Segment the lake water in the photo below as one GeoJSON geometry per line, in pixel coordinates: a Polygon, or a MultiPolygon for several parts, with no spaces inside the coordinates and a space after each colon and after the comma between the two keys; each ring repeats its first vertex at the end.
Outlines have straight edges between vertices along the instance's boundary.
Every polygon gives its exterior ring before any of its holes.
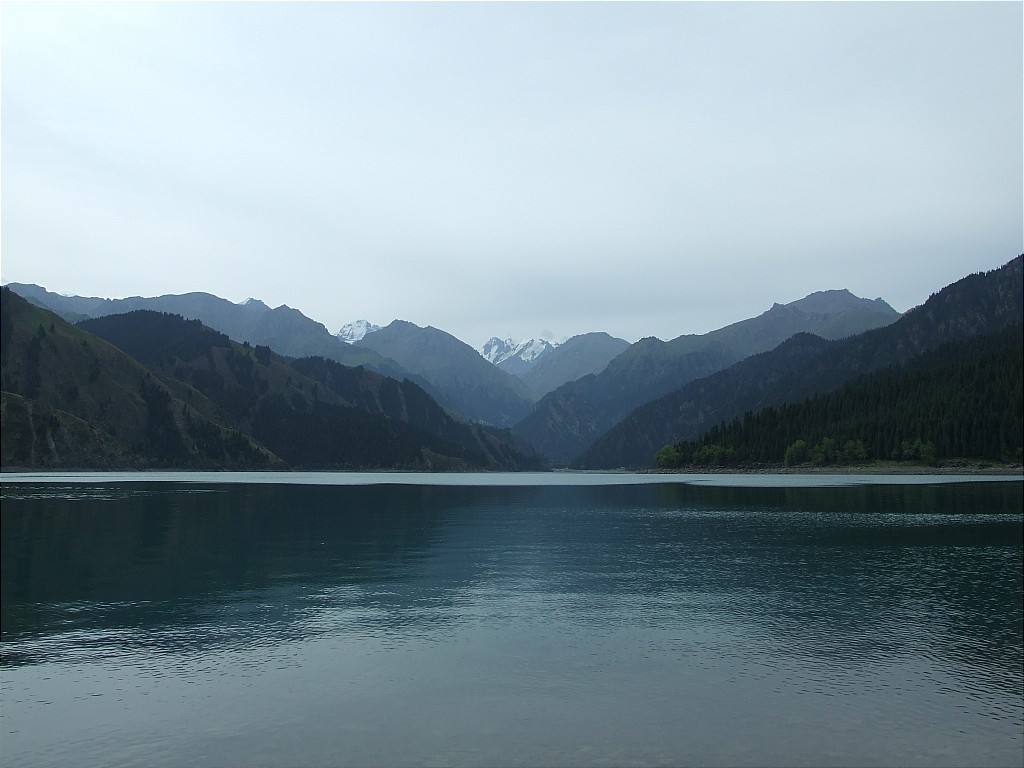
{"type": "Polygon", "coordinates": [[[2,633],[0,643],[0,763],[22,766],[726,765],[953,766],[1024,765],[1024,687],[1022,558],[1024,481],[927,477],[529,475],[207,475],[171,474],[2,476],[2,633]]]}

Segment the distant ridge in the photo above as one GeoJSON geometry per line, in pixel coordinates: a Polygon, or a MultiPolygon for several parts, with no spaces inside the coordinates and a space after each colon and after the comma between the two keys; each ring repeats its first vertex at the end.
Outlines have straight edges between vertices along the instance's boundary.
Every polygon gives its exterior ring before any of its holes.
{"type": "Polygon", "coordinates": [[[412,375],[392,360],[388,360],[368,349],[358,349],[329,333],[325,326],[307,317],[297,310],[284,305],[272,309],[262,301],[252,298],[237,304],[211,294],[201,292],[145,298],[108,299],[58,295],[36,285],[13,283],[7,286],[34,304],[50,309],[70,322],[139,310],[150,310],[180,315],[187,319],[195,319],[236,341],[268,346],[279,354],[295,358],[318,355],[349,366],[361,366],[398,379],[412,375]]]}

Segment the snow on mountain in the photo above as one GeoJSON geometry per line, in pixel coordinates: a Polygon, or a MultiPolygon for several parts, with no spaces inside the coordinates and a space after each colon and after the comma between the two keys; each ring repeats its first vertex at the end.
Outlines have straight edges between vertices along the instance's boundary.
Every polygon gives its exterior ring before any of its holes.
{"type": "Polygon", "coordinates": [[[535,362],[542,355],[558,346],[558,344],[540,339],[531,339],[521,343],[514,351],[513,356],[521,359],[529,363],[535,362]]]}
{"type": "Polygon", "coordinates": [[[363,339],[367,334],[381,330],[381,326],[373,324],[366,320],[361,319],[344,325],[336,335],[339,338],[343,341],[350,343],[363,339]]]}
{"type": "Polygon", "coordinates": [[[495,365],[512,355],[517,345],[512,339],[507,339],[503,340],[496,337],[491,337],[478,351],[484,358],[495,365]]]}
{"type": "Polygon", "coordinates": [[[495,365],[509,370],[517,374],[536,363],[541,357],[558,346],[558,343],[540,339],[534,339],[518,342],[510,338],[502,340],[496,337],[491,337],[478,352],[486,359],[495,365]]]}
{"type": "Polygon", "coordinates": [[[239,305],[251,309],[268,310],[271,308],[261,300],[250,297],[239,303],[239,305]]]}

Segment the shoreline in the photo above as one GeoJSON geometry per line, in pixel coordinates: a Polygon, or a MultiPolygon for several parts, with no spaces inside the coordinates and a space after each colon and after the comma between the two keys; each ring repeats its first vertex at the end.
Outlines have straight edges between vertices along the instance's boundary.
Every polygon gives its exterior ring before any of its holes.
{"type": "Polygon", "coordinates": [[[1024,480],[1024,465],[1015,464],[931,466],[879,462],[865,465],[819,466],[745,465],[717,467],[698,467],[588,470],[557,467],[544,470],[498,471],[483,470],[455,472],[375,469],[327,470],[323,469],[253,470],[172,468],[50,468],[0,467],[0,476],[31,474],[37,475],[79,473],[128,473],[149,474],[195,472],[199,473],[268,474],[288,475],[293,474],[421,474],[435,475],[456,474],[571,474],[590,475],[613,474],[655,475],[817,475],[824,476],[885,475],[966,475],[989,476],[1019,476],[1024,480]]]}
{"type": "Polygon", "coordinates": [[[793,467],[777,466],[689,467],[666,469],[654,468],[634,471],[642,474],[693,475],[724,474],[835,475],[840,476],[863,475],[978,475],[1012,476],[1019,475],[1024,479],[1024,465],[1018,464],[982,466],[975,465],[953,466],[942,466],[875,463],[876,464],[820,467],[804,466],[793,467]]]}

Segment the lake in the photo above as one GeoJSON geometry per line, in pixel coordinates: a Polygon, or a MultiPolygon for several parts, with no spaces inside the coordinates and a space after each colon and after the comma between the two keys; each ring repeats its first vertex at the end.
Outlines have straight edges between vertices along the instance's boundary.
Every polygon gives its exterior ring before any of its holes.
{"type": "Polygon", "coordinates": [[[1020,478],[634,475],[553,473],[512,475],[129,473],[121,474],[3,475],[0,644],[0,760],[4,765],[289,766],[398,765],[515,766],[694,765],[737,766],[1018,766],[1024,764],[1024,514],[1024,483],[1020,478]]]}

